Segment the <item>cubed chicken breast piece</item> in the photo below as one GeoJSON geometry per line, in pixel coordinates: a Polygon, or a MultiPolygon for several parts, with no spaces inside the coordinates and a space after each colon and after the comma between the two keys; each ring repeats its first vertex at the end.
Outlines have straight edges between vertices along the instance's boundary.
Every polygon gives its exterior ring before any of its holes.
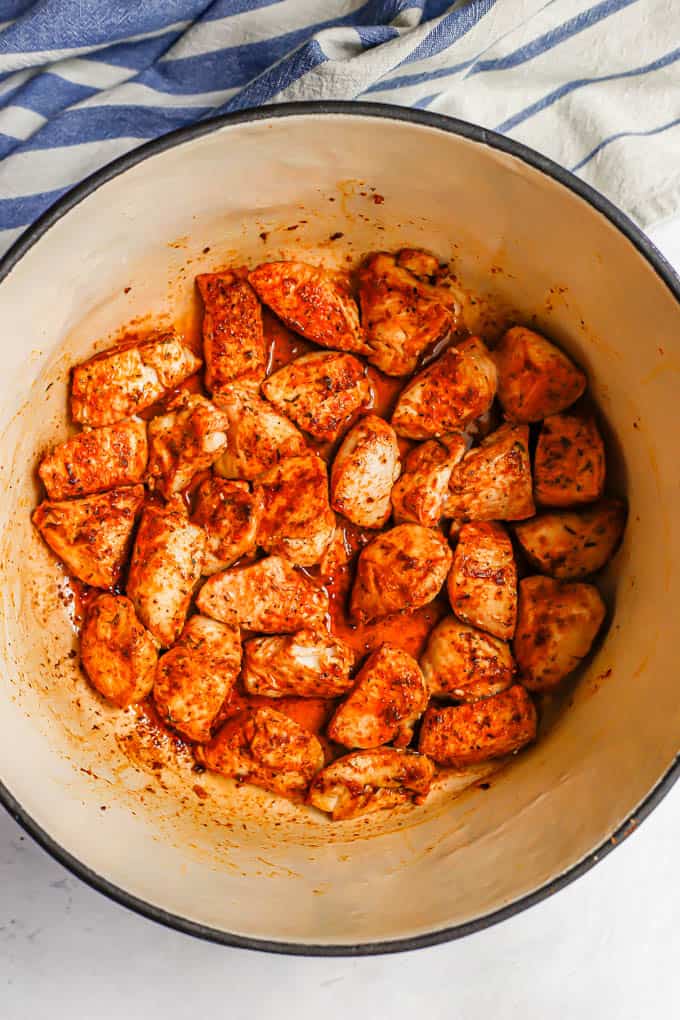
{"type": "Polygon", "coordinates": [[[431,696],[473,702],[498,694],[512,685],[515,667],[509,644],[499,639],[463,623],[453,616],[447,616],[432,631],[426,648],[420,660],[420,665],[431,696]]]}
{"type": "Polygon", "coordinates": [[[392,425],[399,435],[413,439],[426,439],[461,429],[488,411],[494,399],[496,388],[496,368],[486,347],[480,338],[472,337],[448,349],[409,382],[399,396],[392,418],[392,425]]]}
{"type": "Polygon", "coordinates": [[[546,418],[541,427],[534,459],[534,493],[537,503],[545,506],[566,507],[595,501],[603,495],[605,477],[605,455],[604,444],[596,424],[591,416],[571,414],[558,414],[546,418]]]}
{"type": "Polygon", "coordinates": [[[415,724],[427,707],[429,695],[422,673],[415,659],[395,645],[385,643],[369,656],[356,678],[355,687],[338,708],[328,726],[328,736],[336,742],[350,748],[369,749],[391,742],[398,746],[407,746],[411,741],[415,724]]]}
{"type": "Polygon", "coordinates": [[[49,498],[57,500],[88,495],[121,486],[130,485],[141,481],[146,469],[148,453],[146,423],[138,420],[128,420],[98,429],[89,429],[56,446],[42,461],[39,467],[39,475],[45,486],[49,498]]]}
{"type": "Polygon", "coordinates": [[[344,694],[354,683],[351,674],[355,664],[355,653],[347,644],[331,635],[323,628],[305,628],[291,635],[255,638],[246,642],[244,648],[243,683],[248,694],[280,698],[288,695],[317,698],[333,698],[344,694]]]}
{"type": "Polygon", "coordinates": [[[210,739],[212,725],[221,707],[237,680],[241,664],[241,643],[239,626],[234,623],[222,623],[195,614],[187,622],[177,643],[160,658],[156,671],[153,692],[154,703],[162,720],[191,741],[206,742],[210,739]]]}
{"type": "Polygon", "coordinates": [[[111,588],[118,582],[128,552],[135,520],[144,500],[144,486],[137,485],[112,489],[104,493],[63,501],[43,501],[34,512],[32,520],[45,541],[64,564],[69,574],[94,587],[111,588]]]}
{"type": "Polygon", "coordinates": [[[207,580],[199,592],[195,603],[199,610],[212,618],[227,622],[236,620],[245,628],[266,633],[291,633],[306,627],[322,624],[328,611],[328,598],[326,592],[282,557],[270,556],[251,565],[233,568],[214,575],[207,580]]]}
{"type": "Polygon", "coordinates": [[[203,565],[203,573],[208,575],[227,568],[243,556],[254,551],[262,508],[262,501],[260,495],[252,493],[247,482],[229,481],[214,476],[204,480],[199,487],[192,522],[203,528],[206,536],[206,553],[203,565]]]}
{"type": "Polygon", "coordinates": [[[302,434],[288,418],[278,413],[270,403],[245,386],[234,386],[223,389],[218,397],[219,405],[228,416],[229,424],[226,450],[214,465],[214,471],[223,478],[253,480],[265,471],[287,457],[299,455],[307,450],[307,444],[302,434]]]}
{"type": "Polygon", "coordinates": [[[196,474],[210,468],[226,448],[229,423],[227,414],[201,395],[185,393],[178,397],[168,412],[152,419],[148,426],[149,450],[148,479],[150,488],[159,490],[166,499],[187,488],[196,474]]]}
{"type": "Polygon", "coordinates": [[[448,496],[449,484],[454,467],[460,462],[467,449],[466,437],[459,433],[452,433],[420,444],[409,452],[401,476],[392,489],[391,498],[395,520],[399,523],[411,521],[433,528],[443,515],[444,506],[448,496]]]}
{"type": "Polygon", "coordinates": [[[360,307],[369,350],[367,359],[388,375],[397,376],[410,374],[415,370],[419,356],[427,349],[446,336],[454,326],[453,317],[435,288],[424,282],[408,268],[408,258],[398,265],[396,256],[385,253],[377,253],[366,258],[358,273],[360,307]]]}
{"type": "Polygon", "coordinates": [[[523,520],[536,513],[533,499],[528,426],[505,424],[485,438],[478,446],[469,451],[452,472],[443,514],[451,517],[476,520],[523,520]]]}
{"type": "Polygon", "coordinates": [[[515,526],[515,534],[532,566],[539,571],[560,580],[579,580],[599,570],[609,561],[619,544],[624,530],[626,515],[625,505],[620,500],[604,500],[578,512],[562,511],[548,512],[515,526]]]}
{"type": "Polygon", "coordinates": [[[235,380],[260,382],[265,376],[266,356],[261,305],[250,284],[236,272],[228,270],[220,273],[209,273],[198,275],[196,281],[204,306],[202,330],[205,362],[205,379],[208,390],[215,395],[235,380]]]}
{"type": "Polygon", "coordinates": [[[542,575],[523,578],[519,586],[519,610],[513,649],[523,682],[530,690],[542,690],[554,687],[564,678],[574,671],[588,652],[604,621],[606,608],[596,586],[585,583],[562,583],[542,575]]]}
{"type": "Polygon", "coordinates": [[[262,392],[278,411],[292,419],[299,427],[321,441],[335,441],[355,413],[366,403],[368,396],[368,383],[364,366],[353,355],[333,352],[316,352],[304,355],[287,364],[268,378],[262,386],[262,392]]]}
{"type": "Polygon", "coordinates": [[[344,279],[319,267],[296,261],[280,261],[262,264],[249,274],[249,279],[261,300],[290,328],[307,339],[329,349],[363,353],[367,350],[356,304],[344,279]]]}
{"type": "Polygon", "coordinates": [[[577,400],[585,390],[587,382],[585,374],[557,347],[541,335],[523,327],[513,327],[506,332],[492,354],[498,370],[498,396],[506,417],[512,421],[526,423],[535,422],[564,410],[577,400]]]}
{"type": "Polygon", "coordinates": [[[211,770],[241,782],[247,782],[298,801],[304,796],[314,775],[324,766],[324,755],[322,747],[316,736],[274,708],[259,707],[246,710],[228,721],[210,741],[196,749],[196,759],[211,770]]]}
{"type": "Polygon", "coordinates": [[[201,527],[190,522],[181,497],[176,497],[164,506],[148,505],[144,511],[136,537],[128,577],[127,592],[141,620],[163,647],[172,646],[182,630],[195,586],[201,575],[207,539],[201,527]]]}
{"type": "Polygon", "coordinates": [[[488,522],[471,522],[462,526],[447,583],[449,598],[454,614],[464,622],[506,640],[514,634],[517,611],[517,572],[511,540],[501,524],[488,522]]]}
{"type": "Polygon", "coordinates": [[[155,641],[136,616],[133,604],[128,598],[105,593],[97,597],[90,605],[81,633],[80,654],[83,667],[90,681],[97,691],[119,708],[124,708],[145,698],[152,689],[158,653],[155,641]]]}
{"type": "Polygon", "coordinates": [[[298,457],[287,458],[260,476],[254,484],[254,492],[263,507],[256,542],[266,551],[284,556],[299,566],[312,566],[321,560],[335,530],[335,517],[329,505],[327,469],[325,463],[315,454],[310,451],[298,457]]]}
{"type": "Polygon", "coordinates": [[[329,813],[334,821],[343,820],[408,803],[421,804],[427,798],[434,775],[434,766],[428,758],[412,751],[382,747],[370,750],[358,751],[337,759],[316,775],[309,790],[309,803],[320,810],[329,813]]]}
{"type": "Polygon", "coordinates": [[[430,707],[425,713],[419,737],[419,751],[440,765],[458,768],[514,753],[535,739],[537,727],[536,709],[527,691],[520,685],[516,685],[481,701],[453,706],[430,707]]]}
{"type": "Polygon", "coordinates": [[[172,330],[158,333],[141,342],[133,341],[119,344],[100,353],[72,369],[71,412],[73,420],[85,425],[96,426],[108,425],[132,416],[155,403],[170,390],[177,386],[201,367],[201,362],[183,342],[178,334],[172,330]]]}
{"type": "Polygon", "coordinates": [[[452,551],[441,532],[413,524],[403,524],[377,536],[360,552],[355,580],[351,595],[351,614],[358,623],[365,623],[384,615],[404,609],[415,609],[433,600],[442,588],[452,562],[452,551]]]}
{"type": "Polygon", "coordinates": [[[399,267],[408,271],[423,281],[428,282],[436,278],[443,268],[438,259],[432,254],[421,249],[405,248],[398,251],[396,258],[396,262],[399,267]]]}
{"type": "Polygon", "coordinates": [[[391,491],[401,469],[399,448],[396,435],[390,425],[377,415],[370,414],[361,418],[348,432],[335,456],[331,473],[331,501],[333,508],[358,526],[368,528],[378,528],[384,526],[391,513],[391,491]]]}

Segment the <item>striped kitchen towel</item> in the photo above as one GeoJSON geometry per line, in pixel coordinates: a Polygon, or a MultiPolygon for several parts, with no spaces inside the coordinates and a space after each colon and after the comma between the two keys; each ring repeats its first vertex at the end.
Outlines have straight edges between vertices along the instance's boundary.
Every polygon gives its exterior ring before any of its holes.
{"type": "Polygon", "coordinates": [[[144,141],[208,116],[263,104],[310,99],[359,99],[400,104],[455,115],[504,133],[547,154],[600,189],[645,226],[680,211],[680,0],[413,0],[0,0],[0,251],[68,188],[97,168],[144,141]]]}

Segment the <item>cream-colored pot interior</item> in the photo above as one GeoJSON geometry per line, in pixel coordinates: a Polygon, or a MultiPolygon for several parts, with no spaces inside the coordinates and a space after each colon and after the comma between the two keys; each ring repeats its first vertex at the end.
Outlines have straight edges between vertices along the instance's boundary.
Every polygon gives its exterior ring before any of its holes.
{"type": "Polygon", "coordinates": [[[193,924],[242,937],[326,948],[410,939],[483,918],[552,882],[609,839],[668,771],[680,747],[676,643],[680,600],[680,497],[676,435],[679,416],[680,306],[650,264],[605,216],[563,185],[508,153],[426,124],[334,113],[276,117],[228,125],[155,154],[98,187],[47,230],[0,283],[0,315],[4,336],[0,402],[2,492],[0,740],[0,778],[27,816],[61,849],[127,895],[193,924]],[[333,825],[322,816],[220,778],[193,773],[188,755],[176,760],[164,743],[136,731],[132,714],[114,712],[93,694],[79,671],[61,571],[33,532],[28,516],[38,497],[35,470],[40,451],[66,434],[68,369],[136,318],[190,323],[195,315],[193,275],[217,266],[305,252],[330,264],[404,244],[423,246],[454,262],[462,281],[516,307],[518,316],[554,337],[584,366],[619,453],[617,472],[631,510],[624,544],[605,580],[612,616],[608,635],[585,668],[570,703],[536,746],[492,778],[490,787],[453,795],[470,777],[452,777],[438,787],[426,805],[333,825]]]}

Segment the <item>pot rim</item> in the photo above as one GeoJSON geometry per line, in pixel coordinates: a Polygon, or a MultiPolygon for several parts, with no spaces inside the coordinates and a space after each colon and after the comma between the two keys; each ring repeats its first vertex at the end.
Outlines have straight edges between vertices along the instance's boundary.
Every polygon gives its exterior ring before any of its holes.
{"type": "MultiPolygon", "coordinates": [[[[150,157],[227,126],[291,116],[340,115],[393,120],[428,127],[456,135],[511,155],[546,175],[586,201],[634,245],[680,304],[680,279],[668,261],[635,223],[598,191],[555,162],[526,145],[475,124],[444,115],[397,105],[357,101],[303,101],[245,110],[213,117],[168,133],[132,149],[89,176],[65,193],[20,235],[0,261],[0,284],[31,248],[64,215],[107,182],[150,157]]],[[[186,934],[223,945],[282,954],[316,957],[356,957],[402,952],[444,943],[484,930],[535,905],[579,878],[629,836],[663,799],[680,776],[680,751],[664,774],[641,803],[609,838],[562,874],[505,906],[473,920],[430,932],[392,940],[328,945],[264,939],[226,932],[167,911],[132,894],[108,881],[66,850],[31,817],[0,779],[0,803],[32,838],[71,873],[112,900],[149,919],[186,934]]]]}

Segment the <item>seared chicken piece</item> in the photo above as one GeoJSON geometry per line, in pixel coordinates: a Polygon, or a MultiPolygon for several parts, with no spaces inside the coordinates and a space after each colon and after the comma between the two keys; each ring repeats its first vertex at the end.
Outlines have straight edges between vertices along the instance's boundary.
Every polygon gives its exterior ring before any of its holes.
{"type": "Polygon", "coordinates": [[[331,501],[333,508],[358,526],[368,528],[379,528],[385,524],[391,513],[390,496],[393,484],[400,475],[400,457],[396,434],[389,424],[376,415],[370,414],[360,419],[346,435],[335,457],[331,473],[331,501]]]}
{"type": "Polygon", "coordinates": [[[416,660],[394,644],[385,643],[370,655],[357,676],[355,687],[337,710],[328,726],[328,735],[334,741],[350,748],[372,748],[391,742],[398,746],[407,746],[412,737],[414,725],[426,709],[429,696],[425,681],[416,660]]]}
{"type": "Polygon", "coordinates": [[[116,489],[82,498],[62,501],[43,501],[34,512],[32,520],[46,542],[64,564],[69,573],[87,584],[101,588],[112,588],[119,580],[123,564],[126,558],[136,517],[145,498],[142,484],[116,489]]]}
{"type": "Polygon", "coordinates": [[[278,413],[271,404],[246,387],[232,386],[222,390],[218,398],[220,408],[224,409],[229,419],[228,437],[226,450],[214,465],[215,472],[224,478],[252,480],[286,457],[299,455],[307,450],[307,444],[302,434],[288,418],[278,413]]]}
{"type": "Polygon", "coordinates": [[[536,738],[537,714],[531,698],[522,685],[515,685],[500,693],[471,704],[429,708],[425,714],[420,732],[419,751],[443,766],[462,767],[513,753],[536,738]]]}
{"type": "Polygon", "coordinates": [[[92,685],[106,698],[121,709],[146,698],[153,686],[157,657],[157,647],[151,635],[138,620],[131,602],[127,597],[102,594],[90,605],[81,634],[80,654],[83,667],[92,685]]]}
{"type": "Polygon", "coordinates": [[[222,705],[236,682],[241,667],[241,649],[240,630],[237,624],[221,623],[196,614],[188,620],[178,641],[158,662],[153,689],[154,702],[162,720],[193,742],[207,742],[210,738],[212,725],[222,705]]]}
{"type": "Polygon", "coordinates": [[[262,511],[262,502],[260,496],[251,492],[247,483],[211,477],[202,482],[199,488],[192,521],[204,529],[207,542],[203,570],[203,574],[211,574],[229,567],[237,560],[255,549],[259,523],[262,511]]]}
{"type": "Polygon", "coordinates": [[[466,438],[459,433],[452,433],[437,439],[429,440],[412,449],[407,456],[403,473],[392,489],[391,499],[396,522],[413,521],[425,526],[434,527],[442,516],[453,470],[465,454],[467,447],[466,438]]]}
{"type": "Polygon", "coordinates": [[[199,610],[212,618],[227,622],[236,620],[245,628],[266,633],[289,633],[322,623],[328,610],[328,599],[325,591],[293,567],[288,560],[277,556],[270,556],[251,565],[230,569],[214,575],[206,581],[198,594],[196,604],[199,610]]]}
{"type": "Polygon", "coordinates": [[[305,794],[314,775],[324,766],[324,755],[322,747],[316,736],[277,710],[266,706],[244,711],[227,722],[211,741],[196,749],[196,759],[209,769],[241,782],[248,782],[292,799],[299,799],[305,794]]]}
{"type": "Polygon", "coordinates": [[[388,375],[398,376],[410,374],[415,370],[420,354],[448,334],[454,326],[453,317],[434,287],[424,283],[403,265],[398,265],[395,256],[385,253],[378,253],[368,257],[363,263],[358,274],[360,303],[363,322],[369,347],[368,360],[388,375]]]}
{"type": "Polygon", "coordinates": [[[604,620],[606,609],[598,590],[593,585],[584,583],[561,583],[547,577],[533,576],[522,579],[519,588],[519,607],[517,628],[513,644],[514,654],[522,676],[522,681],[530,690],[543,690],[553,687],[574,670],[589,650],[604,620]]]}
{"type": "Polygon", "coordinates": [[[392,418],[392,425],[398,434],[413,439],[425,439],[461,429],[488,411],[493,401],[496,390],[496,368],[486,347],[480,338],[472,337],[447,350],[405,386],[399,397],[392,418]]]}
{"type": "Polygon", "coordinates": [[[514,634],[517,611],[517,572],[511,540],[501,524],[486,522],[473,522],[464,525],[461,529],[447,583],[449,597],[454,614],[464,622],[506,640],[514,634]]]}
{"type": "Polygon", "coordinates": [[[86,430],[54,448],[42,461],[39,468],[39,474],[50,499],[60,499],[91,494],[120,486],[141,482],[146,468],[148,451],[146,425],[143,421],[129,420],[98,429],[86,430]]]}
{"type": "Polygon", "coordinates": [[[175,642],[184,625],[194,588],[201,575],[207,539],[201,527],[190,522],[181,497],[176,497],[164,506],[148,505],[144,511],[136,537],[128,576],[127,593],[135,606],[138,616],[162,646],[169,647],[175,642]]]}
{"type": "Polygon", "coordinates": [[[318,267],[295,261],[263,263],[249,274],[249,280],[263,302],[289,327],[309,340],[329,349],[366,353],[366,346],[356,304],[344,280],[318,267]]]}
{"type": "Polygon", "coordinates": [[[351,614],[358,623],[365,623],[384,615],[404,609],[415,609],[433,600],[441,589],[452,562],[452,553],[446,540],[440,532],[414,524],[403,524],[377,536],[360,552],[355,580],[351,596],[351,614]]]}
{"type": "Polygon", "coordinates": [[[355,655],[352,649],[342,641],[332,636],[323,628],[307,628],[286,636],[262,637],[247,641],[244,647],[243,683],[249,694],[279,698],[290,695],[305,697],[333,698],[343,694],[354,684],[350,676],[355,663],[355,655]]]}
{"type": "Polygon", "coordinates": [[[275,408],[317,439],[324,441],[334,441],[352,416],[367,401],[368,385],[364,366],[352,355],[333,352],[316,352],[299,357],[274,373],[262,384],[262,392],[275,408]]]}
{"type": "Polygon", "coordinates": [[[515,669],[512,655],[508,644],[495,637],[462,623],[453,616],[447,616],[433,630],[420,661],[420,665],[431,696],[444,697],[466,702],[474,702],[497,694],[511,686],[515,669]]]}
{"type": "Polygon", "coordinates": [[[544,514],[516,526],[515,533],[531,564],[539,571],[561,580],[578,580],[598,570],[608,562],[619,544],[625,524],[626,514],[624,503],[617,500],[605,500],[579,512],[559,511],[544,514]]]}
{"type": "Polygon", "coordinates": [[[492,354],[498,370],[498,396],[506,417],[513,421],[525,423],[535,422],[564,410],[577,400],[585,390],[587,380],[584,373],[558,348],[541,335],[523,327],[514,327],[507,331],[492,354]]]}
{"type": "Polygon", "coordinates": [[[404,248],[397,253],[396,261],[398,266],[408,271],[423,281],[428,282],[437,277],[442,268],[437,258],[430,253],[420,249],[404,248]]]}
{"type": "Polygon", "coordinates": [[[335,517],[329,505],[327,469],[325,463],[311,451],[297,457],[287,458],[260,476],[254,485],[254,494],[263,507],[258,531],[257,544],[269,552],[284,556],[297,565],[310,566],[319,562],[332,537],[335,526],[335,517]]]}
{"type": "Polygon", "coordinates": [[[534,459],[534,492],[537,503],[547,506],[563,507],[592,502],[600,498],[603,492],[605,479],[605,452],[603,442],[593,418],[581,415],[557,414],[545,419],[541,427],[534,459]]]}
{"type": "Polygon", "coordinates": [[[150,487],[159,490],[166,499],[188,487],[196,474],[209,468],[220,456],[226,447],[229,422],[227,415],[204,397],[198,394],[182,394],[168,412],[152,419],[148,425],[149,448],[148,474],[150,487]]]}
{"type": "Polygon", "coordinates": [[[354,752],[338,759],[318,773],[312,783],[309,793],[309,804],[332,815],[332,821],[350,819],[365,814],[407,803],[422,804],[427,797],[434,774],[434,766],[428,758],[412,751],[383,747],[377,749],[354,752]]]}
{"type": "Polygon", "coordinates": [[[448,516],[477,520],[524,520],[536,512],[533,500],[528,427],[505,424],[485,438],[478,447],[472,449],[452,471],[448,494],[443,513],[448,516]]]}
{"type": "Polygon", "coordinates": [[[251,286],[233,270],[220,273],[207,273],[196,276],[196,282],[204,304],[204,313],[202,326],[207,388],[212,394],[218,394],[229,384],[235,380],[260,382],[265,376],[266,357],[261,306],[251,286]]]}
{"type": "Polygon", "coordinates": [[[143,342],[133,341],[119,344],[98,354],[72,369],[71,413],[74,420],[85,425],[96,426],[107,425],[132,416],[155,403],[170,390],[177,386],[201,367],[201,362],[174,331],[158,332],[143,342]]]}

